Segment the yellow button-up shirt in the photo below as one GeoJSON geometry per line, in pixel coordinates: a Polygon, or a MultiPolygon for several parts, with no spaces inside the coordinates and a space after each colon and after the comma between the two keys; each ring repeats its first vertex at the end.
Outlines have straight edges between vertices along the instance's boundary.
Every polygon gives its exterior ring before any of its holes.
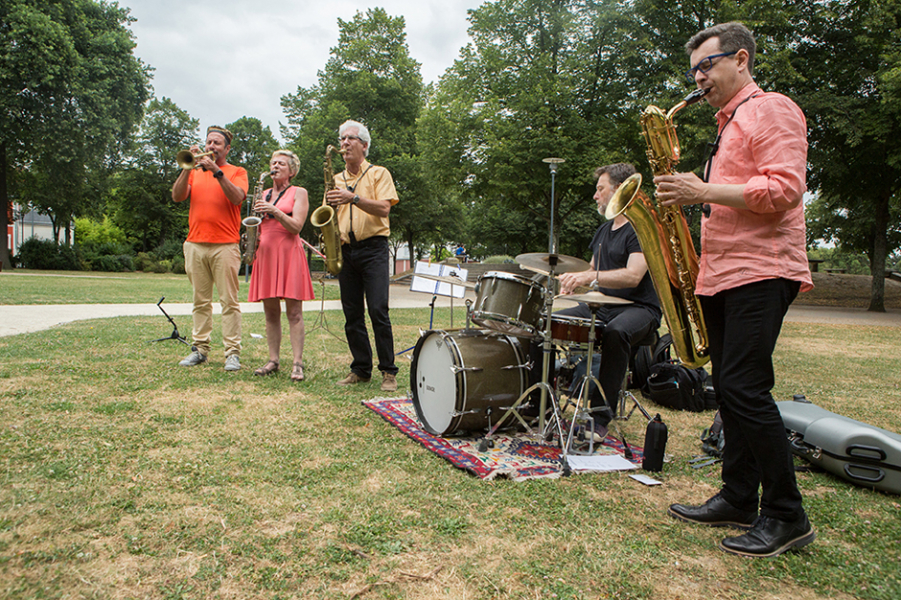
{"type": "MultiPolygon", "coordinates": [[[[399,201],[392,176],[386,168],[370,164],[365,159],[361,165],[359,173],[352,174],[345,170],[335,176],[335,183],[337,187],[349,190],[363,198],[374,200],[388,200],[393,207],[399,201]]],[[[390,224],[389,217],[379,217],[366,212],[349,203],[338,206],[337,219],[342,243],[350,243],[349,231],[353,231],[356,241],[362,241],[374,236],[390,236],[390,224]]]]}

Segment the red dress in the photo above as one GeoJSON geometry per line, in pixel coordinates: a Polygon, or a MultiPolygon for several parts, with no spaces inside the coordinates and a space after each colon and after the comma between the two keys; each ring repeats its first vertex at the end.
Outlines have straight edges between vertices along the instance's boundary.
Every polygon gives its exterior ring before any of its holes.
{"type": "MultiPolygon", "coordinates": [[[[314,292],[310,273],[302,243],[298,235],[289,232],[274,218],[263,218],[258,231],[259,244],[255,257],[250,281],[248,301],[254,302],[269,298],[287,298],[299,300],[314,300],[314,292]]],[[[276,203],[277,208],[289,215],[293,212],[295,193],[299,188],[292,185],[276,203]]],[[[267,192],[262,197],[267,198],[267,192]]]]}

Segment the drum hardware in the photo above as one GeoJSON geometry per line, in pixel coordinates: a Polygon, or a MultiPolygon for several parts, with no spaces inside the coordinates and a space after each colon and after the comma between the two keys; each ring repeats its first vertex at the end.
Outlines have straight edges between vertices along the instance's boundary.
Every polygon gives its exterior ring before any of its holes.
{"type": "MultiPolygon", "coordinates": [[[[433,326],[433,321],[435,305],[438,295],[434,294],[429,304],[430,308],[429,330],[432,330],[433,326]]],[[[416,345],[415,345],[396,353],[396,356],[400,356],[410,351],[415,349],[416,345]]],[[[424,333],[420,328],[420,338],[424,333]]]]}

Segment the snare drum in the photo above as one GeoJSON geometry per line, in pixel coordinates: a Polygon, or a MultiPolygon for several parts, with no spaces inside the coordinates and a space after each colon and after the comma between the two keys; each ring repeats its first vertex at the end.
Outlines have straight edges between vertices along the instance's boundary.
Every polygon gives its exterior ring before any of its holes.
{"type": "Polygon", "coordinates": [[[411,383],[413,402],[416,412],[425,430],[433,434],[443,436],[461,431],[484,430],[496,423],[527,387],[527,368],[520,342],[515,337],[474,329],[465,329],[449,333],[438,329],[425,332],[415,346],[411,367],[411,383]]]}
{"type": "Polygon", "coordinates": [[[487,272],[479,280],[476,289],[477,297],[472,312],[472,321],[484,327],[518,337],[533,337],[539,330],[544,302],[544,289],[537,283],[521,276],[502,272],[487,272]]]}
{"type": "MultiPolygon", "coordinates": [[[[587,318],[555,314],[551,316],[551,339],[556,342],[562,345],[575,344],[581,344],[588,345],[590,338],[590,332],[591,320],[587,318]]],[[[602,325],[596,321],[595,326],[595,343],[597,341],[599,329],[602,325]]]]}

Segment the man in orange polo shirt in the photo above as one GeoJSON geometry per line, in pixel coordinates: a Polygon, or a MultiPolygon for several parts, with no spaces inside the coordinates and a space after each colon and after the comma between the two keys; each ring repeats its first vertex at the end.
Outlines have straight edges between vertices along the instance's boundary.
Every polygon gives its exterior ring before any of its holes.
{"type": "MultiPolygon", "coordinates": [[[[238,273],[241,261],[239,245],[241,220],[240,209],[248,191],[248,177],[245,169],[226,163],[233,135],[227,129],[212,125],[208,129],[204,151],[213,154],[197,158],[195,169],[184,169],[173,185],[172,198],[177,203],[190,198],[189,223],[189,234],[184,244],[185,268],[193,289],[193,352],[180,362],[180,366],[194,366],[208,361],[212,328],[212,298],[214,284],[218,291],[222,314],[222,331],[225,350],[225,371],[236,371],[240,369],[241,330],[241,317],[238,295],[239,284],[238,273]]],[[[193,146],[190,151],[196,155],[200,153],[199,147],[193,146]]]]}

